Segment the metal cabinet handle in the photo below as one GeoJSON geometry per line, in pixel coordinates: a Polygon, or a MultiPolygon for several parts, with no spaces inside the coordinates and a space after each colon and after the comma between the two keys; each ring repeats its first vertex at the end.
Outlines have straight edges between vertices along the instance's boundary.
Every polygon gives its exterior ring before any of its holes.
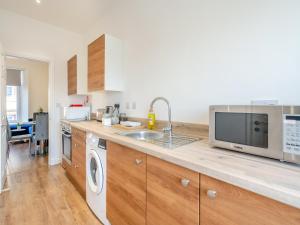
{"type": "Polygon", "coordinates": [[[77,149],[77,144],[76,143],[74,145],[77,149]]]}
{"type": "Polygon", "coordinates": [[[207,190],[207,194],[208,198],[213,199],[215,199],[217,196],[217,191],[213,190],[207,190]]]}
{"type": "Polygon", "coordinates": [[[144,160],[138,159],[135,160],[136,165],[140,165],[143,161],[144,160]]]}
{"type": "Polygon", "coordinates": [[[181,183],[183,187],[188,187],[190,183],[190,180],[185,178],[183,178],[182,180],[181,178],[181,183]]]}
{"type": "Polygon", "coordinates": [[[77,164],[75,164],[75,168],[78,168],[80,166],[77,164]]]}

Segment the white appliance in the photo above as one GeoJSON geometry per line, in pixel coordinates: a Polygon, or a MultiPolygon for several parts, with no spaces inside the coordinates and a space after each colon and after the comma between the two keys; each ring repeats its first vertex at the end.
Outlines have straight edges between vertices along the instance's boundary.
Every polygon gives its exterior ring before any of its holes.
{"type": "Polygon", "coordinates": [[[65,161],[70,165],[71,165],[72,155],[72,138],[71,125],[70,125],[63,123],[61,125],[62,143],[62,156],[65,161]]]}
{"type": "Polygon", "coordinates": [[[63,116],[65,120],[72,121],[79,121],[90,120],[91,108],[89,107],[64,107],[64,109],[63,116]]]}
{"type": "Polygon", "coordinates": [[[272,158],[294,163],[300,164],[300,106],[292,106],[278,105],[274,106],[256,105],[219,105],[210,107],[210,125],[209,134],[210,144],[214,146],[251,154],[272,158]]]}
{"type": "Polygon", "coordinates": [[[90,208],[98,218],[104,225],[110,225],[110,224],[106,216],[106,153],[106,140],[102,139],[91,133],[88,133],[87,135],[86,166],[86,200],[90,208]]]}

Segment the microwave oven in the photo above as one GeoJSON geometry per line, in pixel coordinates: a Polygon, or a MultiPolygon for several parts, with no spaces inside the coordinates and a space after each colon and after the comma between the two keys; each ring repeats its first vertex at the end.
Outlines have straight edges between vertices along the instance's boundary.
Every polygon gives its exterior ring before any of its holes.
{"type": "Polygon", "coordinates": [[[294,163],[300,164],[300,106],[286,106],[238,105],[216,105],[210,106],[209,141],[210,145],[214,147],[218,147],[241,152],[247,153],[294,163]]]}

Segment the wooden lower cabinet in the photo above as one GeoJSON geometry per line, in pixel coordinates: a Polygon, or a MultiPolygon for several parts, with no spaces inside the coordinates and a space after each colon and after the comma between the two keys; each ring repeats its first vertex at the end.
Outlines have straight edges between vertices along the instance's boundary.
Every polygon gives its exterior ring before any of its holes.
{"type": "Polygon", "coordinates": [[[64,170],[68,170],[67,169],[69,166],[66,160],[64,159],[62,159],[61,165],[64,170]]]}
{"type": "Polygon", "coordinates": [[[146,161],[146,154],[131,149],[108,141],[107,154],[107,215],[108,219],[112,225],[146,225],[146,161]]]}
{"type": "Polygon", "coordinates": [[[160,159],[114,143],[109,141],[107,155],[107,216],[112,225],[300,225],[300,210],[235,186],[192,171],[160,159]]]}
{"type": "Polygon", "coordinates": [[[86,133],[83,131],[72,127],[72,161],[71,165],[66,164],[66,162],[63,164],[66,168],[66,172],[71,181],[81,195],[85,198],[86,192],[86,133]]]}
{"type": "Polygon", "coordinates": [[[187,169],[154,157],[147,156],[147,225],[199,225],[199,173],[197,173],[187,169]]]}
{"type": "Polygon", "coordinates": [[[300,210],[248,191],[221,181],[211,178],[207,176],[201,175],[201,185],[200,216],[200,224],[203,225],[300,225],[300,210]]]}

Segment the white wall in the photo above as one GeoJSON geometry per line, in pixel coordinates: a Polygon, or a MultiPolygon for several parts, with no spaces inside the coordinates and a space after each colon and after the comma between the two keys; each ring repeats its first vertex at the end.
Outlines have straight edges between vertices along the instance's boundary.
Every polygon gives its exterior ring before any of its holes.
{"type": "Polygon", "coordinates": [[[44,59],[50,62],[50,70],[53,71],[54,77],[49,80],[55,91],[50,97],[50,105],[54,105],[54,108],[49,109],[52,113],[52,118],[50,117],[50,155],[50,163],[54,164],[59,162],[61,158],[60,139],[60,126],[61,106],[69,104],[70,100],[67,95],[67,66],[66,61],[74,54],[82,47],[82,38],[80,35],[43,23],[6,11],[0,9],[0,39],[6,52],[25,56],[37,59],[44,59]]]}
{"type": "MultiPolygon", "coordinates": [[[[173,120],[200,123],[208,123],[208,106],[212,104],[249,104],[252,99],[278,99],[281,104],[300,104],[300,61],[300,1],[292,0],[255,0],[251,1],[229,0],[190,0],[186,1],[178,0],[158,0],[148,1],[134,0],[128,1],[116,0],[111,2],[110,10],[106,9],[106,14],[88,33],[85,38],[88,43],[104,32],[111,34],[125,41],[125,53],[126,91],[121,95],[123,108],[126,102],[136,102],[137,110],[126,110],[129,115],[139,117],[146,117],[151,99],[157,96],[166,96],[170,101],[172,106],[173,120]]],[[[93,105],[100,106],[115,99],[117,94],[98,94],[92,96],[93,105]]],[[[159,118],[166,119],[166,109],[162,107],[155,107],[159,118]]]]}

